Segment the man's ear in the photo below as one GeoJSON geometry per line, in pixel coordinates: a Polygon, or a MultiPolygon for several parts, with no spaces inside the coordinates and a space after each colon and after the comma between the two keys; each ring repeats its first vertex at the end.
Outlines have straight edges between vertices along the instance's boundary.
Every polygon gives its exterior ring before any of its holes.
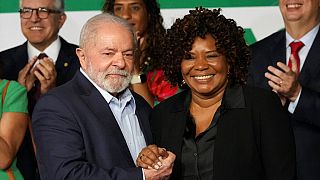
{"type": "Polygon", "coordinates": [[[65,22],[67,18],[66,14],[64,13],[62,13],[59,17],[59,28],[61,28],[65,22]]]}
{"type": "Polygon", "coordinates": [[[76,53],[80,62],[81,67],[84,69],[86,69],[87,65],[87,64],[85,56],[84,50],[80,48],[77,48],[76,51],[76,53]]]}

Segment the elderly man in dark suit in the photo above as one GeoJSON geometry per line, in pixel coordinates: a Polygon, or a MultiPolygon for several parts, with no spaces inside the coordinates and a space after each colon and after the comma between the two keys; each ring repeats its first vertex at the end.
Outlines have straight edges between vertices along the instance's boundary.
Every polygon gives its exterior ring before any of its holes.
{"type": "Polygon", "coordinates": [[[172,153],[158,165],[163,167],[158,170],[136,168],[135,162],[142,148],[151,143],[152,139],[148,118],[151,108],[143,98],[129,89],[128,87],[132,77],[134,63],[137,59],[137,41],[131,25],[125,20],[109,14],[99,14],[88,20],[81,31],[80,40],[80,47],[77,51],[81,66],[80,70],[71,81],[45,94],[38,102],[33,113],[32,122],[35,142],[37,150],[37,157],[41,178],[46,180],[55,179],[66,179],[123,180],[159,179],[170,174],[175,157],[172,153]]]}
{"type": "Polygon", "coordinates": [[[297,180],[318,180],[320,177],[320,99],[320,35],[319,29],[320,15],[320,0],[315,0],[295,1],[279,0],[279,5],[285,25],[285,29],[275,33],[251,46],[252,50],[252,61],[248,83],[277,92],[283,103],[283,104],[290,114],[292,127],[294,132],[296,147],[297,171],[297,180]]]}
{"type": "MultiPolygon", "coordinates": [[[[19,46],[0,52],[0,59],[3,64],[3,71],[4,78],[11,80],[16,80],[27,88],[28,92],[28,99],[29,113],[31,114],[35,104],[40,95],[45,93],[49,90],[70,80],[80,66],[79,61],[75,53],[77,46],[66,41],[58,35],[60,29],[63,25],[66,19],[66,15],[64,12],[64,0],[20,0],[20,10],[21,30],[27,41],[19,46]],[[35,58],[41,53],[45,53],[47,55],[35,58]]],[[[36,170],[36,162],[32,145],[29,131],[27,131],[24,141],[17,155],[18,157],[17,166],[21,171],[25,179],[35,180],[36,170]]]]}

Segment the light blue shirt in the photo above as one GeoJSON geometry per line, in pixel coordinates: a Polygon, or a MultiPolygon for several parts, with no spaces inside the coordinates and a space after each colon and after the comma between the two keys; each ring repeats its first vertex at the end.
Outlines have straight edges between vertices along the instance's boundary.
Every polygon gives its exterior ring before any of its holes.
{"type": "MultiPolygon", "coordinates": [[[[300,41],[304,43],[304,45],[300,50],[298,53],[299,54],[300,62],[300,72],[301,72],[307,56],[312,45],[319,30],[319,24],[316,26],[310,31],[301,38],[298,40],[293,39],[286,31],[286,63],[288,64],[291,52],[291,48],[290,48],[289,44],[294,41],[300,41]]],[[[294,113],[294,111],[299,101],[299,100],[301,93],[302,90],[301,90],[298,95],[298,96],[294,102],[290,102],[288,109],[288,110],[290,113],[294,113]]]]}
{"type": "Polygon", "coordinates": [[[145,139],[140,127],[138,119],[135,113],[136,109],[135,99],[129,89],[127,89],[117,98],[113,96],[108,92],[101,88],[93,81],[89,77],[83,70],[84,69],[80,68],[80,72],[95,86],[107,102],[120,128],[129,150],[132,158],[135,163],[137,158],[140,152],[146,145],[145,139]]]}

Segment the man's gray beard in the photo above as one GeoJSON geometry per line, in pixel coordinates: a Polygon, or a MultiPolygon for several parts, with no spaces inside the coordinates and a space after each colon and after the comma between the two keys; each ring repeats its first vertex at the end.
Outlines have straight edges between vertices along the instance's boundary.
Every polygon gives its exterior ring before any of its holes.
{"type": "Polygon", "coordinates": [[[88,75],[98,86],[107,91],[110,93],[119,93],[126,89],[129,85],[132,78],[132,74],[124,70],[120,70],[115,68],[114,69],[110,69],[110,67],[107,71],[103,72],[95,72],[91,63],[90,61],[88,68],[88,72],[87,73],[88,75]],[[111,78],[106,76],[110,74],[118,74],[123,76],[120,78],[111,78]]]}

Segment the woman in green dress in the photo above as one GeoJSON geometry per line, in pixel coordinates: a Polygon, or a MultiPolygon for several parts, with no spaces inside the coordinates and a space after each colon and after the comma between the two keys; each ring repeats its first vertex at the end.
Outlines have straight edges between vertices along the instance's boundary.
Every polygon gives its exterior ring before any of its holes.
{"type": "Polygon", "coordinates": [[[27,107],[27,93],[25,87],[21,86],[18,82],[12,81],[7,85],[9,81],[4,79],[0,80],[0,91],[2,95],[0,106],[0,118],[1,116],[0,125],[0,180],[23,180],[23,177],[16,166],[16,154],[21,144],[27,128],[29,119],[27,107]]]}

